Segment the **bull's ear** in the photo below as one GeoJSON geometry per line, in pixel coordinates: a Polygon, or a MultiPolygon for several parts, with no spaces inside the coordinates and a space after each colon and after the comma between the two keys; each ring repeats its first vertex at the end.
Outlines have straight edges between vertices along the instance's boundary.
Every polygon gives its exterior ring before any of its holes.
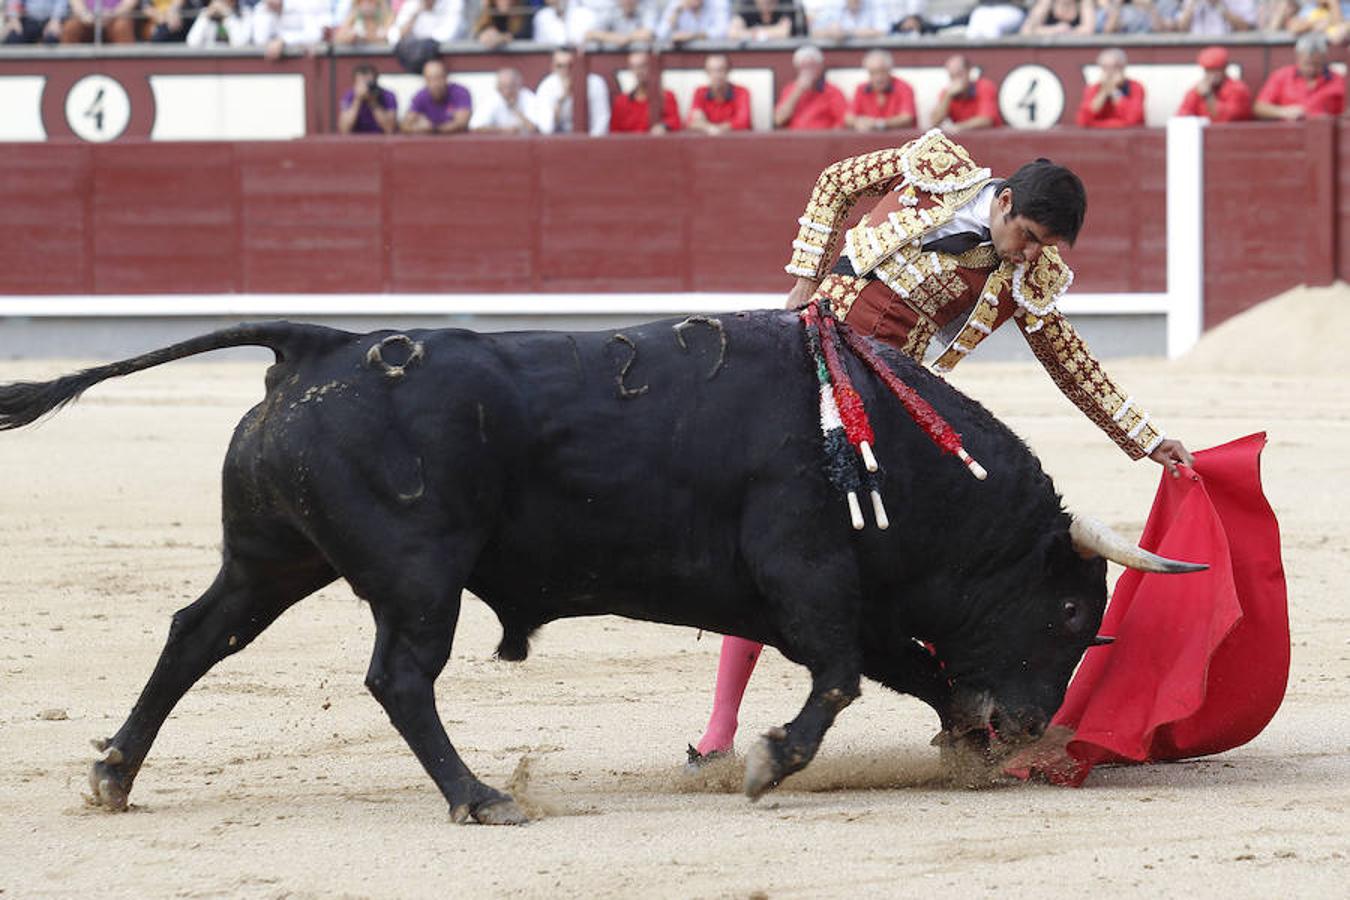
{"type": "Polygon", "coordinates": [[[1107,646],[1113,644],[1116,640],[1114,636],[1096,635],[1089,645],[1094,647],[1099,646],[1107,646]]]}

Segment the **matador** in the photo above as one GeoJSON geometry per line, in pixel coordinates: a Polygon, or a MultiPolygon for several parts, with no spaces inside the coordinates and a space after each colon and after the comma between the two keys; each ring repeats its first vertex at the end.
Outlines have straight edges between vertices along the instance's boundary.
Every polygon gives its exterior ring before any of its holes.
{"type": "MultiPolygon", "coordinates": [[[[1057,307],[1074,277],[1058,253],[1059,244],[1074,245],[1086,210],[1086,191],[1076,174],[1043,158],[1029,163],[1005,180],[976,165],[965,148],[935,129],[904,145],[842,160],[821,172],[799,224],[786,272],[798,279],[787,300],[792,309],[816,299],[854,330],[891,344],[920,363],[934,335],[954,331],[931,365],[935,373],[946,374],[995,330],[1012,321],[1063,394],[1133,459],[1148,456],[1176,475],[1176,465],[1193,463],[1181,442],[1167,438],[1160,424],[1113,382],[1057,307]],[[863,197],[878,198],[854,228],[843,227],[854,205],[863,197]]],[[[730,635],[723,640],[712,715],[702,740],[689,750],[691,766],[732,749],[740,703],[762,645],[730,635]]]]}

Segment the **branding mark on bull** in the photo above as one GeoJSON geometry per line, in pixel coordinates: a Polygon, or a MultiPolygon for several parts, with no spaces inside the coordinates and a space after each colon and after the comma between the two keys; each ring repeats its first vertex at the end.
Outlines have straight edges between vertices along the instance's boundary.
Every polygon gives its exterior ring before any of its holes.
{"type": "Polygon", "coordinates": [[[692,315],[672,327],[678,344],[685,352],[689,349],[684,336],[684,330],[695,325],[706,325],[717,333],[720,342],[719,353],[716,361],[704,380],[712,380],[724,365],[727,353],[728,341],[723,325],[719,319],[700,315],[692,315]]]}
{"type": "Polygon", "coordinates": [[[623,399],[631,399],[647,393],[650,386],[645,384],[636,388],[630,388],[625,385],[625,379],[637,357],[637,348],[634,342],[623,333],[617,333],[609,340],[621,343],[630,348],[631,352],[628,358],[622,366],[616,378],[618,389],[619,397],[623,399]]]}

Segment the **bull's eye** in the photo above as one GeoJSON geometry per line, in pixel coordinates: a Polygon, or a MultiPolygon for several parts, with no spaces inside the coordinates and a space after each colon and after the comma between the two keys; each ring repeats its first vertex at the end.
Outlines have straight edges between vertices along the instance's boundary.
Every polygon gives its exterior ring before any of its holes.
{"type": "Polygon", "coordinates": [[[1075,601],[1068,600],[1063,602],[1063,616],[1066,621],[1072,621],[1076,615],[1078,610],[1075,601]]]}

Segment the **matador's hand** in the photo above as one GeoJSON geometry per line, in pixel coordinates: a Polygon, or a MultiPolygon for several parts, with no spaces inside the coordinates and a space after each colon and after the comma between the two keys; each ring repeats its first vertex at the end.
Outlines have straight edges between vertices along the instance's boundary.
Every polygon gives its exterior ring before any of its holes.
{"type": "Polygon", "coordinates": [[[788,296],[785,308],[792,310],[801,309],[809,303],[819,285],[819,281],[806,278],[800,276],[788,296]]]}
{"type": "Polygon", "coordinates": [[[1177,467],[1180,463],[1189,466],[1193,466],[1193,457],[1179,441],[1171,439],[1165,439],[1149,454],[1149,458],[1164,466],[1169,473],[1176,478],[1179,474],[1177,467]]]}

